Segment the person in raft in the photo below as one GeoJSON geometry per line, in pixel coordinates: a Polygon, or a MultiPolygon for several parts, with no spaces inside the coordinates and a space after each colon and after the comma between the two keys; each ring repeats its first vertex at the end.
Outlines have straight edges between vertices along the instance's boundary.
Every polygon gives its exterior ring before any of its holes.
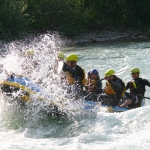
{"type": "Polygon", "coordinates": [[[139,77],[140,73],[140,72],[139,68],[134,68],[136,67],[132,68],[130,72],[131,72],[132,80],[128,82],[126,86],[126,90],[128,90],[129,88],[130,92],[131,93],[125,93],[127,98],[124,102],[124,103],[119,106],[121,107],[126,107],[128,106],[130,108],[136,108],[141,106],[145,92],[146,91],[145,86],[149,86],[150,88],[150,83],[147,79],[143,79],[139,77]]]}
{"type": "Polygon", "coordinates": [[[97,99],[98,93],[99,95],[102,91],[102,81],[100,81],[99,73],[96,69],[92,69],[94,70],[88,72],[88,77],[86,81],[86,85],[85,86],[87,91],[86,92],[86,96],[84,98],[87,100],[96,101],[97,99]]]}
{"type": "Polygon", "coordinates": [[[25,60],[22,65],[22,69],[24,70],[23,74],[27,76],[31,76],[30,75],[33,71],[34,70],[38,70],[39,68],[39,62],[36,60],[34,60],[35,52],[32,50],[26,50],[24,54],[26,58],[25,59],[25,60]]]}
{"type": "Polygon", "coordinates": [[[104,90],[104,94],[101,94],[99,95],[97,100],[101,102],[102,102],[102,104],[110,106],[118,106],[121,99],[123,98],[125,90],[125,85],[123,81],[115,75],[115,71],[111,69],[110,69],[106,71],[104,79],[107,80],[106,85],[104,90]]]}
{"type": "Polygon", "coordinates": [[[66,62],[64,62],[63,69],[62,69],[65,73],[66,71],[67,77],[66,75],[67,84],[69,88],[68,89],[68,93],[72,93],[80,95],[84,94],[83,93],[83,87],[85,84],[85,72],[83,68],[81,68],[78,64],[77,66],[78,56],[75,54],[73,53],[69,55],[66,58],[66,62]]]}

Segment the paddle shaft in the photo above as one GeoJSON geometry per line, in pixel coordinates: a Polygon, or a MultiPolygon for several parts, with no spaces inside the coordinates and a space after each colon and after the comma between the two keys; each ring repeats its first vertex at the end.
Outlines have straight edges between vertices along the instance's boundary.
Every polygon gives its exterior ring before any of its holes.
{"type": "Polygon", "coordinates": [[[83,86],[88,87],[94,84],[103,80],[105,80],[103,79],[105,78],[101,79],[89,85],[85,85],[83,86]]]}
{"type": "MultiPolygon", "coordinates": [[[[123,69],[121,69],[114,74],[112,75],[119,75],[123,73],[127,70],[128,66],[124,67],[123,69]]],[[[92,85],[105,79],[105,76],[104,78],[99,80],[95,82],[90,85],[85,86],[88,87],[92,85]]],[[[109,75],[108,77],[110,77],[109,75]]]]}
{"type": "Polygon", "coordinates": [[[127,92],[124,92],[129,95],[134,95],[138,96],[138,95],[143,97],[144,98],[149,99],[150,101],[150,98],[148,97],[143,96],[138,94],[131,94],[127,92]]]}

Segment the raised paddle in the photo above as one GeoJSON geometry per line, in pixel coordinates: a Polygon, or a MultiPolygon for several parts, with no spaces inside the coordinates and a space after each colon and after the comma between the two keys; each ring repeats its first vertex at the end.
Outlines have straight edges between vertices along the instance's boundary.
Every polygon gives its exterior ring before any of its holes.
{"type": "MultiPolygon", "coordinates": [[[[125,67],[119,70],[114,74],[112,75],[119,75],[124,73],[128,68],[128,66],[125,67]]],[[[84,85],[87,87],[92,85],[105,79],[105,77],[95,82],[90,85],[86,85],[88,86],[84,85]]]]}
{"type": "Polygon", "coordinates": [[[58,66],[57,71],[58,75],[61,71],[63,67],[64,63],[63,61],[58,61],[58,66]]]}

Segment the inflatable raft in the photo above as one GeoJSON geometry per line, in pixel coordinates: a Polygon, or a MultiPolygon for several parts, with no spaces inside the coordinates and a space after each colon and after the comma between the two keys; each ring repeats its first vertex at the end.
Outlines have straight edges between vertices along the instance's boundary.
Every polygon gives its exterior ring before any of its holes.
{"type": "MultiPolygon", "coordinates": [[[[112,113],[117,112],[122,112],[130,110],[130,108],[126,107],[127,108],[123,108],[116,106],[109,106],[101,104],[97,102],[89,101],[84,101],[84,106],[86,110],[96,109],[94,108],[97,107],[99,104],[99,107],[105,107],[106,108],[108,112],[112,113]]],[[[145,100],[143,99],[141,106],[141,107],[145,106],[145,100]]]]}
{"type": "MultiPolygon", "coordinates": [[[[20,98],[24,101],[28,101],[30,98],[30,94],[36,94],[40,92],[41,92],[42,95],[42,91],[39,85],[33,83],[29,78],[25,77],[19,77],[15,76],[13,77],[9,77],[0,81],[0,85],[2,93],[6,94],[8,96],[12,96],[12,93],[17,92],[21,92],[21,96],[18,98],[20,98]]],[[[82,100],[81,102],[82,108],[83,108],[88,111],[89,110],[93,110],[97,107],[105,107],[108,111],[109,112],[122,112],[127,111],[130,109],[128,108],[122,108],[115,106],[117,107],[108,106],[104,105],[100,105],[100,103],[98,102],[82,100]]],[[[65,100],[61,101],[62,100],[58,101],[51,100],[51,105],[52,105],[58,108],[63,109],[70,111],[75,111],[75,109],[76,108],[72,107],[74,109],[69,109],[70,105],[76,106],[76,102],[79,106],[79,102],[78,102],[75,101],[68,104],[65,100]]],[[[40,97],[39,99],[45,100],[49,99],[49,95],[48,95],[44,97],[40,97]]],[[[145,104],[145,101],[143,99],[142,106],[146,105],[145,104]]],[[[76,111],[78,111],[77,109],[76,111]]]]}
{"type": "Polygon", "coordinates": [[[2,93],[4,93],[8,96],[12,96],[12,93],[20,91],[22,94],[22,99],[26,101],[29,100],[29,95],[32,94],[37,94],[35,93],[40,92],[40,87],[32,82],[31,82],[29,78],[25,77],[21,77],[14,76],[10,77],[9,77],[6,79],[1,80],[0,83],[2,93]]]}
{"type": "Polygon", "coordinates": [[[56,102],[50,99],[50,96],[43,91],[40,86],[32,82],[29,78],[25,77],[22,77],[14,76],[12,77],[8,77],[5,79],[1,79],[0,84],[1,93],[5,96],[13,98],[15,100],[16,100],[22,104],[22,102],[25,103],[30,100],[32,101],[32,96],[34,96],[39,100],[46,101],[44,102],[48,101],[48,104],[47,102],[49,109],[49,114],[53,116],[64,116],[64,113],[59,110],[63,108],[64,108],[62,103],[56,102]],[[15,94],[15,98],[14,96],[15,94]]]}

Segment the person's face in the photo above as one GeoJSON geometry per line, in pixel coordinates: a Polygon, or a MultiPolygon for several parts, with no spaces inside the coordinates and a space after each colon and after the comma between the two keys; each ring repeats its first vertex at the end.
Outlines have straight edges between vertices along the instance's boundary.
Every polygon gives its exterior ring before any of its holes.
{"type": "Polygon", "coordinates": [[[58,61],[63,61],[65,59],[58,57],[58,61]]]}
{"type": "Polygon", "coordinates": [[[67,65],[70,67],[72,67],[72,68],[76,66],[76,62],[74,61],[67,61],[67,65]]]}
{"type": "Polygon", "coordinates": [[[29,59],[33,59],[33,55],[27,55],[28,60],[29,59]]]}
{"type": "Polygon", "coordinates": [[[111,76],[107,77],[105,77],[105,80],[113,80],[114,78],[112,74],[111,76]]]}
{"type": "Polygon", "coordinates": [[[133,79],[137,79],[139,76],[139,74],[137,73],[131,73],[131,75],[133,79]]]}
{"type": "Polygon", "coordinates": [[[71,66],[71,61],[67,61],[67,64],[70,68],[71,66]]]}
{"type": "Polygon", "coordinates": [[[91,78],[94,79],[97,77],[95,74],[91,74],[91,78]]]}
{"type": "Polygon", "coordinates": [[[88,74],[88,79],[92,78],[91,77],[91,74],[88,74]]]}

